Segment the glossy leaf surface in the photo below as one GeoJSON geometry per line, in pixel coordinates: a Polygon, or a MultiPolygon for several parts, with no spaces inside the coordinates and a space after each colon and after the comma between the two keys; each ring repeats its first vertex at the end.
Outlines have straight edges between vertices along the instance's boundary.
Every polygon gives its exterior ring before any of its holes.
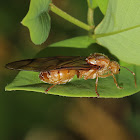
{"type": "Polygon", "coordinates": [[[140,54],[139,56],[140,50],[140,38],[139,40],[140,32],[140,1],[138,0],[114,0],[110,0],[109,3],[107,11],[104,19],[103,20],[95,30],[95,36],[97,40],[98,43],[108,48],[111,52],[111,53],[116,55],[119,59],[128,63],[130,63],[140,65],[140,54]]]}

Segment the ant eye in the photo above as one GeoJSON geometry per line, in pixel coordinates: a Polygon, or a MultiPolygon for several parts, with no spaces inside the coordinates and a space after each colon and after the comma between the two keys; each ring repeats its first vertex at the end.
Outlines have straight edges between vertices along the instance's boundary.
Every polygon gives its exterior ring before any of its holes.
{"type": "Polygon", "coordinates": [[[119,70],[120,72],[120,69],[119,70]]]}

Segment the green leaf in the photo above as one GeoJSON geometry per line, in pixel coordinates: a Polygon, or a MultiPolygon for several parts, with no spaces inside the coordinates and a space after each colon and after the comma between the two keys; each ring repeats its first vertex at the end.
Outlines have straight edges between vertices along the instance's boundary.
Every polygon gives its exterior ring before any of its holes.
{"type": "Polygon", "coordinates": [[[23,20],[22,23],[23,25],[28,27],[30,32],[31,40],[34,42],[32,43],[38,44],[42,44],[47,38],[49,34],[50,30],[50,17],[48,13],[49,7],[50,2],[51,4],[51,0],[31,0],[30,6],[29,10],[27,14],[23,20]]]}
{"type": "MultiPolygon", "coordinates": [[[[131,95],[139,91],[140,91],[140,67],[137,66],[136,68],[137,76],[136,74],[138,87],[136,88],[135,89],[134,83],[134,79],[132,75],[127,71],[123,69],[121,71],[120,75],[118,75],[118,78],[119,84],[123,85],[123,88],[125,89],[118,89],[114,83],[112,77],[108,77],[103,79],[100,78],[99,80],[98,87],[98,91],[100,95],[100,97],[109,98],[119,98],[131,95]]],[[[49,91],[49,94],[59,95],[61,96],[80,97],[95,97],[97,96],[95,92],[95,79],[83,80],[85,79],[77,79],[75,76],[74,79],[70,82],[62,85],[58,85],[53,88],[49,91]]],[[[17,76],[12,83],[7,86],[6,85],[6,90],[21,90],[30,91],[43,92],[48,88],[52,85],[50,85],[42,82],[38,77],[39,73],[35,72],[25,71],[21,71],[17,76]]],[[[127,67],[131,69],[132,71],[133,69],[133,65],[132,67],[131,65],[127,67]]]]}
{"type": "Polygon", "coordinates": [[[89,7],[93,9],[95,9],[97,7],[97,3],[96,0],[87,0],[88,6],[89,7]]]}
{"type": "MultiPolygon", "coordinates": [[[[100,95],[100,97],[107,98],[119,98],[131,95],[139,91],[140,91],[140,67],[132,65],[128,65],[124,63],[122,64],[127,67],[133,71],[136,72],[137,82],[138,87],[136,88],[135,89],[134,79],[133,75],[128,71],[125,69],[121,68],[121,72],[118,76],[117,74],[117,79],[119,84],[125,88],[123,89],[118,89],[114,83],[112,77],[103,78],[99,78],[98,89],[98,91],[100,95]]],[[[103,53],[111,57],[108,50],[100,46],[95,44],[91,44],[91,41],[89,37],[89,40],[86,36],[84,37],[79,37],[71,39],[65,40],[63,45],[63,41],[51,45],[51,47],[48,47],[41,51],[36,57],[59,56],[71,56],[75,55],[80,56],[86,55],[87,56],[91,53],[98,52],[103,53]],[[83,48],[79,48],[79,42],[80,44],[83,48]],[[84,43],[83,38],[87,38],[84,43]],[[89,46],[84,46],[84,44],[88,45],[89,46]],[[71,41],[74,40],[74,42],[71,41]]],[[[97,97],[96,93],[95,92],[95,79],[83,80],[85,79],[79,79],[75,76],[72,81],[65,84],[59,85],[57,85],[49,91],[49,94],[60,95],[60,96],[81,97],[97,97]]],[[[51,85],[42,82],[39,78],[39,72],[23,71],[19,72],[19,73],[11,84],[7,85],[5,89],[10,91],[11,90],[22,90],[40,92],[44,92],[47,88],[51,86],[51,85]]]]}
{"type": "Polygon", "coordinates": [[[102,13],[105,15],[107,9],[108,3],[109,0],[97,0],[96,2],[102,13]]]}
{"type": "Polygon", "coordinates": [[[128,63],[130,63],[140,65],[140,44],[140,38],[139,40],[140,34],[140,1],[138,0],[114,0],[110,0],[109,3],[107,11],[104,19],[103,20],[100,24],[95,30],[95,36],[92,36],[96,38],[98,43],[108,48],[111,52],[111,53],[116,55],[119,59],[128,63]]]}
{"type": "Polygon", "coordinates": [[[59,46],[68,47],[83,48],[87,48],[90,44],[95,43],[95,40],[92,40],[94,39],[87,36],[79,36],[81,37],[77,37],[65,40],[55,43],[50,45],[50,47],[59,47],[57,46],[61,47],[59,46]]]}

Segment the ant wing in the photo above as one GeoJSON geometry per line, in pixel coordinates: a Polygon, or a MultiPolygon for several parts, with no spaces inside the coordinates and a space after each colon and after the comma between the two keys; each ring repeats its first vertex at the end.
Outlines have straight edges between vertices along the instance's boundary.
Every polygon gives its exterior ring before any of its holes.
{"type": "Polygon", "coordinates": [[[28,59],[12,62],[7,64],[5,67],[9,69],[20,70],[30,71],[43,72],[53,70],[67,69],[84,70],[88,70],[92,68],[93,69],[98,69],[99,67],[95,65],[91,65],[86,62],[85,59],[86,59],[85,57],[73,56],[60,56],[56,57],[50,57],[42,58],[28,59]]]}

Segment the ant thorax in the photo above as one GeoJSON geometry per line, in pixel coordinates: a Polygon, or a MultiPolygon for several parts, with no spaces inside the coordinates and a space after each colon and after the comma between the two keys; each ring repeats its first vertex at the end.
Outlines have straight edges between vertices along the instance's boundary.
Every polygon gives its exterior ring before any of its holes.
{"type": "Polygon", "coordinates": [[[90,78],[88,79],[92,79],[96,78],[97,73],[98,75],[102,75],[108,72],[109,70],[110,63],[110,59],[106,56],[100,53],[95,53],[86,58],[87,63],[89,63],[91,65],[95,65],[99,66],[99,69],[95,70],[93,70],[95,71],[91,73],[95,75],[91,76],[91,74],[89,75],[88,73],[90,72],[84,72],[84,75],[82,75],[90,78]],[[87,76],[88,75],[90,76],[87,76]]]}
{"type": "Polygon", "coordinates": [[[95,53],[86,58],[87,63],[88,63],[92,65],[96,65],[102,67],[109,67],[110,61],[110,59],[106,56],[100,53],[95,53]]]}
{"type": "Polygon", "coordinates": [[[88,70],[79,70],[79,73],[78,78],[82,78],[82,76],[85,80],[90,79],[94,79],[98,76],[96,75],[102,75],[108,72],[109,70],[110,61],[108,57],[102,54],[98,53],[95,53],[86,58],[86,60],[88,64],[98,66],[97,70],[96,68],[95,70],[94,68],[87,71],[88,70]]]}

